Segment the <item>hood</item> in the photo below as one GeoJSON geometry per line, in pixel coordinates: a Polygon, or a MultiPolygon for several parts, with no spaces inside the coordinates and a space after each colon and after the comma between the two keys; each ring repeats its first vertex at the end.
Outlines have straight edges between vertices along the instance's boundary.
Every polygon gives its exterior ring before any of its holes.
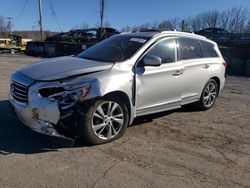
{"type": "Polygon", "coordinates": [[[18,70],[18,72],[20,72],[25,75],[35,80],[46,81],[56,80],[77,75],[86,74],[106,70],[112,68],[113,64],[113,63],[100,62],[73,57],[61,57],[59,58],[53,58],[40,61],[26,66],[18,70]]]}

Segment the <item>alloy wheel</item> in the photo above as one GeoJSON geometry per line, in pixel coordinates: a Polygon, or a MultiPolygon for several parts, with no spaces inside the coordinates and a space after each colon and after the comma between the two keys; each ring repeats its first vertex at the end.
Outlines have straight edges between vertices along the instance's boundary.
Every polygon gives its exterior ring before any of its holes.
{"type": "Polygon", "coordinates": [[[110,139],[114,137],[119,134],[122,129],[124,122],[124,113],[120,105],[117,103],[113,101],[105,101],[98,106],[94,112],[92,116],[92,129],[96,136],[101,139],[105,140],[110,139]]]}
{"type": "Polygon", "coordinates": [[[217,95],[217,88],[214,82],[210,82],[206,87],[204,91],[203,100],[203,102],[204,106],[208,107],[208,108],[212,106],[214,103],[216,99],[217,95]]]}

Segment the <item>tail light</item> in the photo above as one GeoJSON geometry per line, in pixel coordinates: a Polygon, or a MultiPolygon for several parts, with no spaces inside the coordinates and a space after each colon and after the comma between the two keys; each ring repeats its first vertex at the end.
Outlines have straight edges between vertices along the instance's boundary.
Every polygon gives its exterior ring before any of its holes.
{"type": "Polygon", "coordinates": [[[223,64],[225,68],[226,69],[228,65],[226,61],[224,61],[223,64]]]}

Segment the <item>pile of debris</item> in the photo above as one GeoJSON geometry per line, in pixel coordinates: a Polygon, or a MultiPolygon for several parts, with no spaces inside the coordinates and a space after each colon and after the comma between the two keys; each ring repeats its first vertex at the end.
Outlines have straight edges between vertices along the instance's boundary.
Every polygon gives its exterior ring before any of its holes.
{"type": "Polygon", "coordinates": [[[69,32],[65,32],[57,34],[51,37],[49,37],[44,41],[36,41],[28,42],[26,52],[29,55],[47,57],[52,57],[70,55],[74,55],[79,53],[89,47],[99,42],[104,39],[116,34],[120,34],[119,33],[116,29],[112,28],[93,28],[89,29],[85,29],[71,30],[69,32]]]}

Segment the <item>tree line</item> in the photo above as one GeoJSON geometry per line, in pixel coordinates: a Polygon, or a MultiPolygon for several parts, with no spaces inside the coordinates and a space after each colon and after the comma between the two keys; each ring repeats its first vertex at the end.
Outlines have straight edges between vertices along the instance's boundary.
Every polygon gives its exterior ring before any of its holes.
{"type": "Polygon", "coordinates": [[[157,22],[151,23],[147,23],[137,26],[129,27],[131,26],[126,26],[121,29],[122,33],[123,32],[137,31],[145,29],[154,29],[162,31],[173,30],[181,31],[192,32],[198,31],[205,28],[221,28],[226,30],[232,33],[250,33],[250,18],[249,9],[242,7],[233,7],[223,11],[215,10],[211,10],[200,13],[194,16],[184,17],[186,18],[181,18],[177,17],[165,20],[159,23],[157,22]]]}
{"type": "MultiPolygon", "coordinates": [[[[215,10],[211,10],[200,13],[194,16],[190,16],[183,18],[177,17],[164,20],[159,23],[157,22],[151,23],[147,23],[137,26],[127,26],[123,27],[120,31],[125,32],[137,31],[145,29],[153,29],[162,31],[169,30],[175,30],[180,31],[193,32],[198,31],[205,28],[221,28],[226,30],[232,33],[250,33],[250,14],[248,9],[244,7],[233,7],[223,11],[215,10]]],[[[4,17],[0,15],[0,37],[6,37],[9,33],[10,26],[9,25],[4,17]]],[[[112,25],[108,22],[103,23],[104,7],[106,7],[104,0],[100,0],[100,21],[101,19],[100,27],[105,27],[112,25]]],[[[28,35],[24,37],[29,37],[35,39],[37,38],[38,32],[36,31],[29,31],[28,34],[25,31],[17,33],[19,34],[28,35]]],[[[84,29],[89,27],[89,25],[85,23],[81,25],[73,27],[75,29],[84,29]]]]}

